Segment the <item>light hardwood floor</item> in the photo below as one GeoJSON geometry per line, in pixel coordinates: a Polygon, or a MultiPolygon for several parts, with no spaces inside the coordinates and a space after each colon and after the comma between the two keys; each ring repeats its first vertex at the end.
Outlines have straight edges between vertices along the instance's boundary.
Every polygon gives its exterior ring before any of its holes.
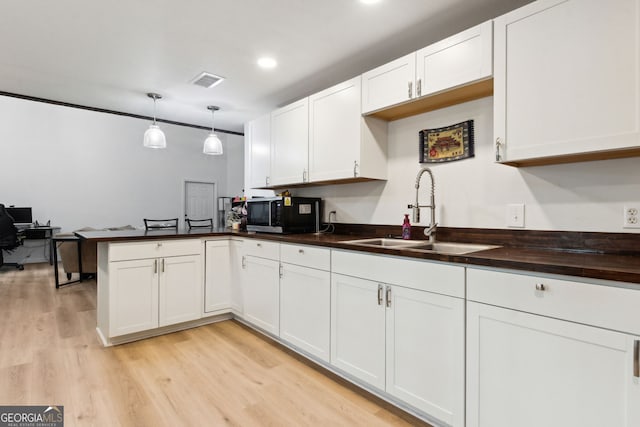
{"type": "Polygon", "coordinates": [[[350,385],[300,360],[298,356],[234,321],[228,321],[111,348],[102,348],[96,336],[96,303],[95,280],[55,290],[52,267],[47,264],[30,264],[22,272],[4,267],[0,272],[0,405],[17,404],[64,405],[65,425],[124,426],[379,426],[427,425],[358,390],[350,385]]]}

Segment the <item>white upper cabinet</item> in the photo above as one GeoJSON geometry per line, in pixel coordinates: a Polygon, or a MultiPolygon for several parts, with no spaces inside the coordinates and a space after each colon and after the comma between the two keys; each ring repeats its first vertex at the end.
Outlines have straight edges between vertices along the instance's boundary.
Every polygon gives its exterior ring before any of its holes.
{"type": "Polygon", "coordinates": [[[410,54],[369,71],[362,75],[362,113],[365,114],[371,112],[412,99],[415,95],[416,54],[414,52],[410,54]]]}
{"type": "Polygon", "coordinates": [[[361,76],[332,87],[309,97],[309,181],[316,182],[353,178],[372,179],[386,179],[386,123],[373,118],[364,120],[361,115],[361,76]]]}
{"type": "Polygon", "coordinates": [[[309,123],[309,108],[308,97],[276,110],[271,113],[271,174],[270,185],[284,185],[308,182],[308,155],[309,123]]]}
{"type": "Polygon", "coordinates": [[[494,136],[496,144],[496,160],[513,165],[535,165],[623,157],[640,154],[640,0],[618,0],[614,2],[595,0],[540,0],[495,19],[494,108],[494,136]]]}
{"type": "Polygon", "coordinates": [[[269,185],[270,168],[271,120],[271,114],[267,114],[246,124],[245,127],[245,136],[248,141],[247,149],[248,147],[249,167],[249,188],[261,188],[269,185]]]}
{"type": "Polygon", "coordinates": [[[491,95],[493,90],[491,82],[493,57],[493,40],[492,21],[488,21],[379,67],[363,74],[362,114],[370,114],[386,120],[393,120],[463,102],[491,95]]]}
{"type": "Polygon", "coordinates": [[[419,50],[416,55],[416,93],[418,97],[428,95],[475,81],[490,78],[493,70],[493,59],[492,50],[493,38],[492,34],[493,24],[491,20],[480,25],[473,27],[458,34],[419,50]]]}

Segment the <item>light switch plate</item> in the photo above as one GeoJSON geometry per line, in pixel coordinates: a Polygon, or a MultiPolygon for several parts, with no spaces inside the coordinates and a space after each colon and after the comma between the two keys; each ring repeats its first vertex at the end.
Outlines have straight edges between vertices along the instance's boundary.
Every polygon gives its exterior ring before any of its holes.
{"type": "Polygon", "coordinates": [[[506,217],[507,227],[518,228],[525,228],[525,204],[507,204],[507,210],[506,217]]]}

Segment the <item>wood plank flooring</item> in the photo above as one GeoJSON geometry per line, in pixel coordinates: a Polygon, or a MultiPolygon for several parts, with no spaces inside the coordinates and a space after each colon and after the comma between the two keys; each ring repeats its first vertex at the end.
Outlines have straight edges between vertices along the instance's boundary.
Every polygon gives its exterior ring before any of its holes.
{"type": "Polygon", "coordinates": [[[0,272],[0,405],[49,404],[65,405],[65,426],[388,426],[427,425],[394,408],[300,360],[298,356],[234,321],[228,321],[111,348],[103,348],[96,337],[96,303],[95,280],[55,290],[52,267],[47,264],[28,264],[23,272],[4,267],[0,272]]]}

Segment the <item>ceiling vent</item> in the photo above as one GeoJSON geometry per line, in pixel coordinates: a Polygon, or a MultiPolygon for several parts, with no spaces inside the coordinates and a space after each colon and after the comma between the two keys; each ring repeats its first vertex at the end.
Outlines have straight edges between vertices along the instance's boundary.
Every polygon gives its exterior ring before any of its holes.
{"type": "Polygon", "coordinates": [[[224,81],[224,77],[221,77],[207,72],[203,72],[196,77],[190,82],[195,85],[200,86],[206,88],[211,88],[215,86],[224,81]]]}

